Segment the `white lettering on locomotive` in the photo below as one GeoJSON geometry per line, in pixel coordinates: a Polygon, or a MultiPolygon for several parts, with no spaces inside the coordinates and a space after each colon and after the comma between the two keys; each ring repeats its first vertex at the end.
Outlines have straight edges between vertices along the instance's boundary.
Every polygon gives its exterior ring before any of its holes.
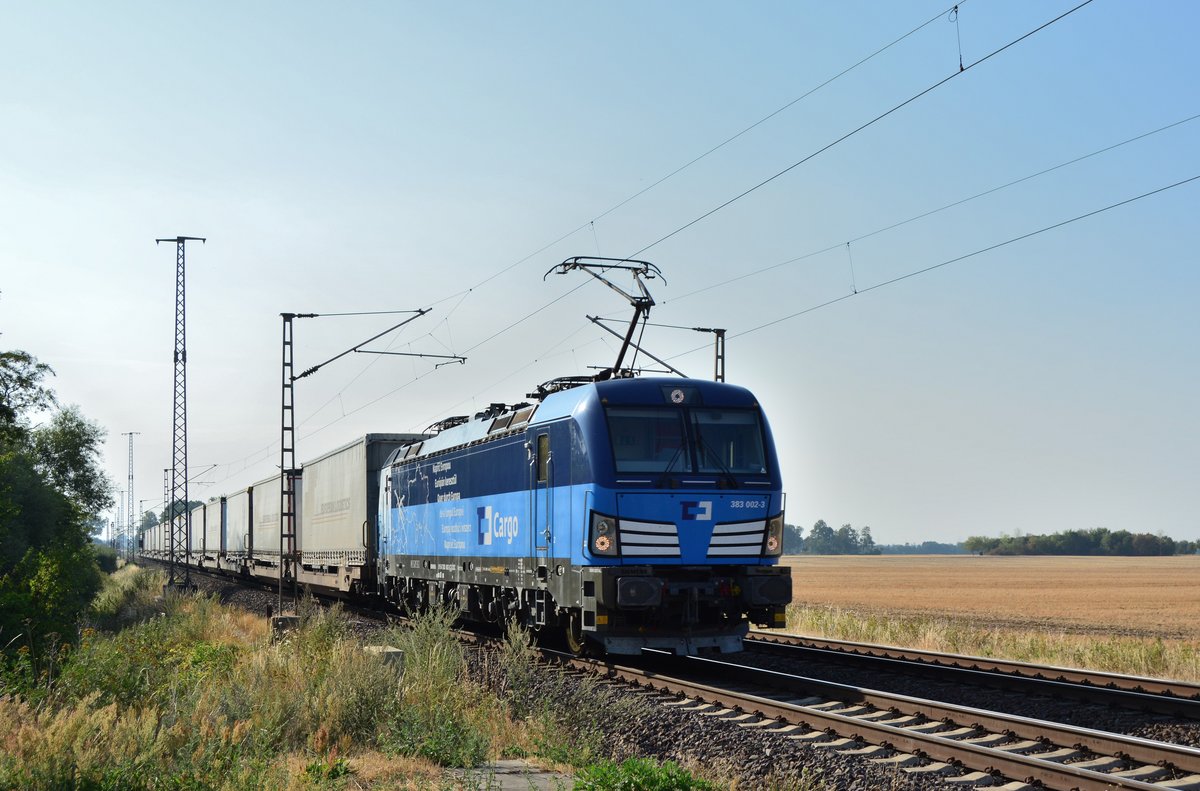
{"type": "Polygon", "coordinates": [[[517,515],[505,515],[493,510],[492,506],[477,507],[478,531],[478,540],[481,545],[489,546],[502,540],[511,545],[514,539],[519,533],[519,521],[517,515]]]}

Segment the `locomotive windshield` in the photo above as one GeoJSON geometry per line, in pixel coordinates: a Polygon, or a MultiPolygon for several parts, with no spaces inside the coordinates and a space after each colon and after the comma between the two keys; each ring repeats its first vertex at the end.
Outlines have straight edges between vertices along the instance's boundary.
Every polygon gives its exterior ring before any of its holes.
{"type": "Polygon", "coordinates": [[[765,474],[767,470],[761,422],[757,410],[727,408],[640,407],[609,407],[607,415],[617,473],[765,474]]]}

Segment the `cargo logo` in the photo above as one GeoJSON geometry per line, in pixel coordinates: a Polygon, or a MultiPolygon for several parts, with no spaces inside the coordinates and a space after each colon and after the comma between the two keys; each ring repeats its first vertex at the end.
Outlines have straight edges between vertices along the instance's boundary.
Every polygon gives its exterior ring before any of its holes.
{"type": "Polygon", "coordinates": [[[682,501],[682,520],[687,521],[711,521],[712,517],[712,501],[682,501]]]}
{"type": "Polygon", "coordinates": [[[519,530],[519,524],[517,516],[503,516],[498,512],[494,512],[492,506],[477,507],[478,541],[480,545],[489,546],[493,545],[493,538],[497,544],[502,540],[511,545],[519,530]]]}

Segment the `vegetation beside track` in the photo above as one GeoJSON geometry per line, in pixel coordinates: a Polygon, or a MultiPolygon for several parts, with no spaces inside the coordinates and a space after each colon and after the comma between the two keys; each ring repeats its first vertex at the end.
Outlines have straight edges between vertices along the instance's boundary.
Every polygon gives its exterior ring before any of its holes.
{"type": "Polygon", "coordinates": [[[892,645],[918,649],[1001,658],[1033,663],[1189,681],[1200,681],[1200,644],[1196,641],[1120,635],[1100,632],[1092,633],[1066,632],[1053,629],[1028,629],[988,623],[985,619],[922,614],[896,610],[872,610],[868,612],[834,606],[794,603],[788,607],[788,632],[844,640],[892,645]]]}
{"type": "Polygon", "coordinates": [[[498,758],[525,757],[572,772],[599,765],[601,777],[617,779],[630,772],[663,780],[662,788],[703,788],[684,771],[646,761],[629,767],[607,763],[606,730],[635,723],[643,703],[607,692],[596,683],[538,670],[526,634],[513,629],[501,651],[476,655],[451,636],[447,614],[419,618],[412,629],[388,629],[380,641],[404,651],[404,670],[362,650],[362,641],[342,611],[302,605],[300,629],[272,644],[266,620],[203,596],[162,595],[162,574],[129,567],[109,577],[76,646],[64,648],[36,674],[15,665],[0,677],[0,788],[71,789],[443,788],[488,786],[485,762],[498,758]]]}

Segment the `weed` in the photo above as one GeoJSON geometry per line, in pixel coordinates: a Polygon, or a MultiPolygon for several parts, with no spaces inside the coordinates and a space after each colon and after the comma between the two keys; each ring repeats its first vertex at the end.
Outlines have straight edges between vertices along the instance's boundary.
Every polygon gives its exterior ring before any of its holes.
{"type": "Polygon", "coordinates": [[[341,757],[329,757],[331,758],[319,759],[311,762],[305,767],[304,774],[311,781],[320,783],[339,779],[353,774],[353,770],[347,760],[341,757]]]}
{"type": "Polygon", "coordinates": [[[449,630],[455,616],[450,610],[434,610],[413,620],[410,630],[392,630],[387,641],[403,651],[405,671],[398,688],[397,699],[388,715],[382,742],[388,751],[406,755],[419,755],[443,766],[472,767],[483,763],[489,753],[494,722],[502,712],[497,703],[483,694],[483,690],[467,678],[464,648],[449,630]]]}
{"type": "Polygon", "coordinates": [[[586,766],[608,756],[605,732],[630,727],[642,720],[644,703],[632,698],[613,694],[592,677],[570,677],[538,664],[527,632],[519,627],[509,626],[500,661],[503,668],[502,693],[513,719],[524,723],[529,730],[533,754],[552,763],[574,767],[586,766]]]}
{"type": "Polygon", "coordinates": [[[692,789],[707,791],[717,788],[710,783],[694,777],[673,762],[659,763],[645,759],[630,758],[619,764],[606,760],[585,768],[578,773],[574,787],[578,791],[688,791],[692,789]]]}

